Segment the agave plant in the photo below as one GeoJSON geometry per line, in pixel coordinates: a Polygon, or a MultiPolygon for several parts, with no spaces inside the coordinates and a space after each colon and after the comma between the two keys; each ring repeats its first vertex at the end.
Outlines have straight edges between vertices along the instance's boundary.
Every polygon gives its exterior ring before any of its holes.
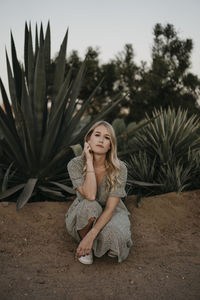
{"type": "Polygon", "coordinates": [[[0,87],[3,99],[4,109],[0,108],[0,127],[3,137],[0,141],[0,145],[4,151],[3,159],[0,163],[5,172],[2,184],[2,191],[0,195],[0,199],[13,196],[17,194],[17,209],[23,207],[32,196],[39,193],[44,193],[48,197],[58,197],[65,198],[63,192],[74,192],[71,188],[67,186],[68,178],[66,172],[66,165],[70,158],[71,146],[77,144],[82,138],[92,124],[101,119],[114,107],[118,104],[121,99],[119,96],[114,99],[91,121],[83,126],[80,130],[77,130],[80,121],[85,111],[93,99],[98,86],[86,101],[81,104],[78,97],[85,73],[87,58],[80,68],[74,81],[71,80],[71,70],[65,75],[65,59],[68,33],[67,31],[60,48],[53,77],[53,82],[50,86],[51,81],[50,74],[51,65],[50,34],[50,25],[48,24],[45,34],[41,23],[40,33],[38,35],[37,24],[35,34],[35,46],[33,50],[32,33],[31,26],[25,25],[24,60],[24,64],[19,62],[12,33],[11,36],[12,68],[6,52],[8,80],[10,95],[10,102],[2,81],[0,79],[0,87]]]}
{"type": "MultiPolygon", "coordinates": [[[[131,179],[140,180],[151,182],[155,182],[161,185],[152,189],[154,193],[175,191],[179,192],[189,187],[191,187],[199,169],[197,162],[199,162],[200,152],[199,121],[196,115],[189,117],[187,116],[187,112],[180,109],[176,112],[175,109],[168,108],[167,110],[154,110],[153,116],[158,116],[155,120],[139,130],[135,135],[135,147],[140,150],[138,153],[134,153],[128,163],[129,167],[129,175],[131,179]]],[[[149,118],[147,115],[147,121],[149,118]]]]}

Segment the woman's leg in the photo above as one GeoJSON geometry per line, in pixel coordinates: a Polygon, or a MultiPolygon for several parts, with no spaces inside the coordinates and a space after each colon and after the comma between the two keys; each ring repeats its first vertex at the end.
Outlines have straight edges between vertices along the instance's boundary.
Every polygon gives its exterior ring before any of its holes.
{"type": "MultiPolygon", "coordinates": [[[[79,211],[76,216],[76,223],[77,235],[78,233],[80,239],[83,239],[84,237],[92,227],[95,220],[99,217],[102,212],[102,209],[100,205],[97,201],[90,201],[86,199],[85,199],[81,201],[81,206],[79,211]]],[[[91,250],[91,252],[78,258],[79,262],[83,263],[84,264],[92,264],[93,262],[93,253],[91,250]]]]}
{"type": "Polygon", "coordinates": [[[104,227],[98,235],[97,239],[94,241],[93,248],[95,256],[100,257],[106,253],[107,251],[112,250],[118,257],[118,262],[120,262],[127,258],[128,255],[130,250],[131,245],[131,241],[130,222],[128,216],[125,215],[120,213],[115,213],[112,218],[104,227]]]}
{"type": "Polygon", "coordinates": [[[78,231],[80,238],[83,239],[84,237],[89,231],[92,227],[94,222],[96,219],[95,217],[91,217],[88,221],[88,223],[83,229],[79,230],[78,231]]]}
{"type": "Polygon", "coordinates": [[[86,199],[85,199],[80,202],[80,207],[79,211],[77,215],[77,231],[81,239],[87,234],[92,227],[95,220],[99,217],[102,212],[102,208],[98,202],[94,200],[95,201],[90,201],[86,199]]]}

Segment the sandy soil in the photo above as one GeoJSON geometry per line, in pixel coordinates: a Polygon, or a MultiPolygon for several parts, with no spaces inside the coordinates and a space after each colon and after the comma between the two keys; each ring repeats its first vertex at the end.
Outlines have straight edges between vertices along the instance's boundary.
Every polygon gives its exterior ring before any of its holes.
{"type": "Polygon", "coordinates": [[[119,265],[116,260],[105,256],[101,258],[95,258],[94,264],[89,266],[83,265],[74,260],[74,253],[77,245],[65,230],[64,216],[71,202],[40,202],[27,204],[21,211],[16,211],[15,203],[0,203],[0,300],[47,299],[69,300],[96,299],[115,299],[153,300],[157,299],[170,300],[195,300],[200,299],[200,190],[179,194],[172,193],[143,199],[140,208],[136,207],[134,196],[127,198],[126,203],[131,213],[132,233],[134,244],[128,259],[119,265]]]}

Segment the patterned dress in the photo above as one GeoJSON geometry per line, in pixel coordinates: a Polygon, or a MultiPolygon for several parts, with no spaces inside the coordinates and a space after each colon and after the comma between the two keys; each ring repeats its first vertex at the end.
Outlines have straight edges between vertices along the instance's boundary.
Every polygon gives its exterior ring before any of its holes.
{"type": "MultiPolygon", "coordinates": [[[[114,190],[110,191],[106,189],[106,172],[100,185],[97,190],[96,200],[90,201],[86,199],[76,190],[77,196],[69,208],[65,216],[66,218],[66,226],[69,233],[77,242],[80,242],[80,238],[77,231],[83,228],[88,224],[88,220],[92,217],[98,219],[105,207],[108,197],[119,197],[121,198],[126,196],[125,188],[127,176],[127,169],[124,163],[120,161],[121,168],[119,176],[120,184],[118,184],[114,190]]],[[[118,257],[118,262],[121,262],[127,258],[132,244],[130,227],[130,223],[128,215],[130,214],[121,199],[120,200],[110,221],[104,226],[95,239],[93,243],[93,252],[96,257],[101,257],[110,249],[116,253],[118,257]]],[[[82,156],[79,156],[72,159],[68,164],[67,168],[74,188],[76,188],[83,185],[84,181],[83,171],[84,163],[82,156]]]]}

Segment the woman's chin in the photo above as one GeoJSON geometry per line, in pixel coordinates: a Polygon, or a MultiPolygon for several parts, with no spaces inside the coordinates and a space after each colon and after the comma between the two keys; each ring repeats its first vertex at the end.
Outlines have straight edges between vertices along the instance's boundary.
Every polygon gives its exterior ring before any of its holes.
{"type": "Polygon", "coordinates": [[[106,155],[107,151],[106,153],[105,149],[95,149],[93,152],[94,154],[99,155],[106,155]]]}

